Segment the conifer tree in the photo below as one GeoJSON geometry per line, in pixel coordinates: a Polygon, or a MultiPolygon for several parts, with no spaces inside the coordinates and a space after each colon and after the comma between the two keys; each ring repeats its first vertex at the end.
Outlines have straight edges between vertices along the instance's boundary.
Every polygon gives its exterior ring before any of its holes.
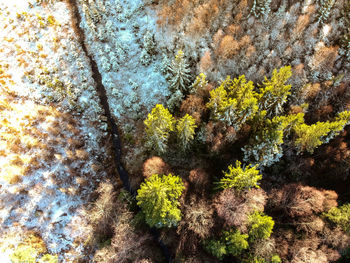
{"type": "Polygon", "coordinates": [[[328,18],[330,14],[330,12],[336,1],[334,0],[320,0],[318,1],[320,6],[318,13],[319,17],[318,18],[318,22],[322,22],[321,23],[325,22],[328,18]]]}
{"type": "Polygon", "coordinates": [[[182,149],[186,149],[188,146],[190,141],[193,140],[195,132],[195,128],[198,126],[195,123],[195,119],[187,113],[184,117],[177,121],[176,128],[177,136],[182,148],[182,149]]]}
{"type": "Polygon", "coordinates": [[[182,50],[179,50],[175,58],[171,63],[168,68],[168,75],[169,89],[171,93],[170,97],[167,104],[170,110],[174,111],[178,107],[180,106],[185,93],[187,92],[190,87],[190,70],[188,65],[184,57],[184,54],[182,50]]]}
{"type": "Polygon", "coordinates": [[[183,93],[187,91],[189,87],[190,83],[190,71],[189,66],[187,62],[184,57],[184,54],[182,50],[178,50],[177,54],[169,67],[169,85],[170,91],[174,92],[178,90],[182,92],[183,93]]]}
{"type": "Polygon", "coordinates": [[[201,90],[203,89],[207,86],[208,82],[206,79],[206,75],[204,73],[200,73],[196,78],[196,79],[192,85],[192,92],[198,92],[196,91],[201,90]]]}
{"type": "Polygon", "coordinates": [[[342,228],[343,228],[343,230],[350,234],[350,203],[348,204],[344,204],[343,206],[339,207],[334,207],[330,209],[327,213],[324,213],[324,214],[329,220],[342,228]]]}
{"type": "Polygon", "coordinates": [[[259,189],[258,181],[262,180],[262,176],[257,168],[257,164],[256,166],[241,167],[241,162],[237,160],[236,162],[236,166],[235,167],[231,165],[228,168],[229,171],[224,173],[224,177],[216,184],[218,184],[218,188],[225,189],[230,188],[234,188],[238,190],[243,190],[248,189],[248,190],[254,187],[259,189]]]}
{"type": "Polygon", "coordinates": [[[142,211],[145,215],[146,221],[151,227],[156,227],[158,228],[166,226],[167,227],[176,226],[178,221],[181,219],[181,212],[179,208],[179,199],[184,188],[183,182],[180,177],[171,174],[163,175],[154,174],[142,183],[136,198],[137,204],[141,207],[142,211]]]}
{"type": "Polygon", "coordinates": [[[226,249],[227,253],[233,255],[233,256],[237,256],[241,254],[243,250],[247,249],[249,246],[247,239],[248,239],[248,235],[247,234],[243,234],[238,230],[232,230],[228,231],[224,231],[223,234],[223,240],[226,245],[226,249]]]}
{"type": "Polygon", "coordinates": [[[164,108],[162,104],[157,104],[148,115],[147,119],[144,122],[146,129],[147,142],[148,146],[155,150],[159,153],[165,153],[167,146],[166,144],[170,135],[170,132],[174,130],[174,124],[175,122],[173,117],[168,110],[164,108]]]}
{"type": "Polygon", "coordinates": [[[265,81],[262,83],[262,87],[258,90],[260,91],[258,96],[259,104],[259,111],[266,110],[267,114],[266,116],[270,118],[278,115],[282,112],[284,103],[287,101],[287,97],[290,93],[291,85],[284,85],[287,81],[292,75],[291,66],[285,66],[279,69],[281,70],[274,69],[272,76],[270,80],[265,77],[265,81]]]}
{"type": "Polygon", "coordinates": [[[219,240],[211,239],[205,245],[206,250],[211,254],[221,260],[227,253],[226,246],[226,244],[219,240]]]}
{"type": "Polygon", "coordinates": [[[300,152],[304,151],[308,151],[309,153],[313,153],[314,149],[323,144],[326,143],[337,135],[343,129],[345,125],[349,124],[350,120],[350,111],[346,111],[339,113],[333,122],[317,122],[316,124],[308,125],[304,123],[299,124],[295,128],[295,133],[297,137],[294,143],[300,152]]]}
{"type": "Polygon", "coordinates": [[[266,110],[258,113],[252,122],[255,127],[252,137],[248,145],[245,146],[241,149],[244,153],[244,160],[248,162],[262,166],[269,166],[279,160],[282,156],[282,148],[281,146],[283,142],[283,120],[277,117],[271,120],[266,117],[266,110]]]}
{"type": "Polygon", "coordinates": [[[270,166],[281,158],[283,154],[282,149],[283,140],[284,136],[289,135],[294,130],[296,126],[304,122],[304,113],[293,114],[285,116],[277,116],[271,119],[266,117],[266,110],[258,113],[252,121],[252,124],[254,128],[252,137],[248,145],[245,146],[241,149],[244,153],[244,160],[262,166],[270,166]]]}
{"type": "Polygon", "coordinates": [[[249,246],[247,239],[248,239],[248,235],[247,234],[243,234],[238,230],[234,230],[232,229],[228,231],[223,231],[219,240],[212,239],[207,242],[206,246],[205,246],[209,253],[210,253],[219,259],[222,259],[225,255],[230,254],[234,256],[236,256],[240,255],[243,251],[244,250],[248,248],[249,246]]]}
{"type": "Polygon", "coordinates": [[[271,4],[271,0],[254,0],[253,3],[253,5],[250,12],[252,14],[256,17],[260,17],[263,16],[266,18],[270,12],[271,10],[270,6],[271,4]]]}
{"type": "Polygon", "coordinates": [[[233,126],[237,130],[248,120],[252,118],[258,109],[256,95],[254,91],[254,85],[252,81],[247,82],[244,75],[240,76],[240,77],[233,80],[228,76],[225,81],[223,81],[219,87],[215,89],[210,92],[210,100],[206,106],[211,110],[213,119],[224,121],[228,125],[233,126]]]}
{"type": "Polygon", "coordinates": [[[260,212],[255,212],[249,216],[248,220],[250,224],[249,233],[249,239],[253,241],[256,240],[261,239],[265,239],[269,238],[272,233],[272,230],[274,226],[274,221],[271,217],[264,214],[260,212]]]}

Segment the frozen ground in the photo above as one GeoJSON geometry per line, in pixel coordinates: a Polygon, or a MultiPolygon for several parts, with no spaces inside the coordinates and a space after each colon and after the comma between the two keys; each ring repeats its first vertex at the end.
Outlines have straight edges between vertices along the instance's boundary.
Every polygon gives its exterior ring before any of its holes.
{"type": "Polygon", "coordinates": [[[162,55],[157,49],[152,39],[156,29],[156,14],[150,9],[145,7],[142,0],[135,0],[87,1],[81,0],[79,8],[82,15],[82,26],[86,33],[86,39],[90,53],[93,54],[103,78],[103,83],[106,89],[112,113],[118,118],[122,116],[133,119],[144,118],[145,114],[144,108],[148,111],[157,103],[161,102],[168,94],[167,84],[164,77],[161,72],[162,66],[162,55]]]}
{"type": "Polygon", "coordinates": [[[89,196],[100,179],[107,174],[100,168],[106,166],[102,162],[108,159],[105,146],[106,138],[106,125],[102,120],[100,108],[87,58],[79,45],[72,28],[70,15],[66,3],[57,1],[48,1],[20,0],[0,0],[0,138],[0,262],[7,262],[9,257],[23,237],[23,233],[29,230],[35,231],[43,238],[50,253],[60,255],[60,261],[73,263],[83,252],[83,244],[87,235],[87,224],[85,212],[89,196]]]}

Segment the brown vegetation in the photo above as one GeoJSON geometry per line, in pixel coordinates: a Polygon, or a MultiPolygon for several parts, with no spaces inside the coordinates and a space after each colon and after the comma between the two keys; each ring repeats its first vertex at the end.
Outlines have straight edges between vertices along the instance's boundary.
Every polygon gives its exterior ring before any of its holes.
{"type": "Polygon", "coordinates": [[[143,165],[143,175],[146,179],[154,174],[158,174],[160,175],[164,174],[168,174],[170,172],[170,168],[160,157],[154,156],[145,161],[143,165]]]}
{"type": "Polygon", "coordinates": [[[234,191],[233,189],[226,189],[219,193],[214,199],[214,206],[219,217],[223,219],[225,225],[232,227],[236,227],[243,232],[247,232],[247,218],[249,214],[255,211],[264,211],[264,207],[266,203],[267,196],[265,192],[261,189],[253,189],[249,191],[242,194],[234,191]]]}
{"type": "Polygon", "coordinates": [[[332,207],[337,206],[337,195],[334,191],[318,190],[315,188],[307,186],[303,186],[298,184],[290,184],[285,186],[281,189],[277,189],[273,190],[269,198],[269,205],[271,209],[276,210],[283,211],[285,215],[292,217],[290,218],[299,217],[305,217],[313,215],[311,214],[327,211],[332,207]]]}

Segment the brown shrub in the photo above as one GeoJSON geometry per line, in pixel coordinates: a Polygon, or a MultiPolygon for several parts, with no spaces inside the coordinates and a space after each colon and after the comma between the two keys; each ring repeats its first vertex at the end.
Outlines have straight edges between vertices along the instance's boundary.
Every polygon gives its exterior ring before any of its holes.
{"type": "Polygon", "coordinates": [[[319,93],[321,91],[321,87],[320,83],[312,83],[314,84],[309,84],[304,86],[302,89],[301,94],[302,94],[302,98],[307,99],[312,99],[316,97],[319,93]]]}
{"type": "Polygon", "coordinates": [[[270,238],[266,239],[262,242],[256,242],[252,244],[251,250],[252,250],[254,255],[261,258],[267,258],[274,254],[275,254],[275,242],[274,238],[270,238]]]}
{"type": "Polygon", "coordinates": [[[186,231],[191,230],[202,239],[207,238],[210,234],[211,228],[213,227],[214,223],[213,215],[214,211],[212,207],[209,203],[202,199],[198,201],[192,199],[189,204],[184,207],[184,215],[182,221],[180,222],[178,231],[184,228],[186,231]]]}
{"type": "Polygon", "coordinates": [[[170,170],[170,168],[160,157],[154,156],[145,161],[143,165],[143,176],[147,178],[154,174],[168,174],[170,170]]]}
{"type": "Polygon", "coordinates": [[[219,56],[222,58],[228,59],[231,58],[239,52],[240,46],[239,42],[234,39],[233,36],[229,35],[227,35],[223,37],[220,43],[219,47],[216,51],[218,56],[219,56]]]}
{"type": "Polygon", "coordinates": [[[236,134],[237,136],[236,130],[232,127],[226,127],[224,123],[220,122],[214,122],[210,121],[206,126],[205,132],[205,136],[206,142],[211,151],[217,153],[224,149],[225,145],[226,146],[237,138],[236,134]]]}
{"type": "Polygon", "coordinates": [[[256,53],[256,49],[254,45],[249,45],[246,51],[246,57],[250,58],[251,57],[256,53]]]}
{"type": "Polygon", "coordinates": [[[242,32],[242,27],[240,25],[236,24],[232,24],[228,26],[227,29],[228,34],[232,35],[236,37],[240,35],[242,32]]]}
{"type": "Polygon", "coordinates": [[[217,212],[218,216],[224,220],[225,224],[230,227],[234,226],[238,228],[243,232],[247,231],[247,219],[248,215],[254,211],[263,211],[266,201],[267,197],[265,192],[261,189],[253,189],[243,194],[236,193],[233,189],[226,189],[219,193],[214,199],[214,206],[217,212]]]}
{"type": "Polygon", "coordinates": [[[332,46],[328,47],[323,45],[318,46],[320,47],[316,47],[316,51],[311,61],[312,66],[312,70],[331,71],[332,71],[335,62],[338,55],[338,51],[339,47],[337,46],[332,46]]]}
{"type": "Polygon", "coordinates": [[[325,224],[323,220],[320,217],[312,215],[313,216],[308,217],[304,217],[300,218],[296,224],[297,225],[296,227],[297,231],[302,231],[307,233],[310,235],[312,235],[316,233],[320,233],[323,231],[325,224]]]}
{"type": "Polygon", "coordinates": [[[341,257],[340,253],[337,250],[333,249],[330,248],[324,245],[321,248],[322,252],[326,255],[328,262],[337,262],[341,257]]]}
{"type": "Polygon", "coordinates": [[[151,235],[147,233],[138,234],[130,224],[133,214],[127,210],[125,206],[120,203],[118,214],[118,220],[116,220],[113,229],[114,235],[111,241],[111,245],[97,251],[94,256],[93,262],[100,263],[110,263],[119,262],[117,263],[138,262],[142,259],[149,258],[150,254],[154,253],[154,248],[150,247],[149,243],[153,241],[151,235]]]}
{"type": "Polygon", "coordinates": [[[241,47],[248,46],[251,42],[251,40],[249,36],[247,35],[244,36],[240,39],[239,44],[241,47]]]}
{"type": "Polygon", "coordinates": [[[206,189],[208,189],[210,182],[209,174],[203,169],[202,168],[198,168],[190,171],[189,177],[189,181],[191,182],[194,187],[196,192],[203,193],[204,193],[206,189]]]}
{"type": "Polygon", "coordinates": [[[224,36],[225,35],[224,31],[220,28],[213,36],[213,44],[215,48],[218,48],[220,43],[220,42],[224,36]]]}
{"type": "Polygon", "coordinates": [[[88,215],[91,226],[92,224],[94,234],[90,237],[92,242],[100,242],[105,236],[111,234],[112,226],[116,216],[115,204],[116,200],[116,196],[113,185],[109,183],[101,183],[98,188],[97,192],[99,196],[93,205],[93,208],[89,211],[88,215]]]}
{"type": "Polygon", "coordinates": [[[221,192],[215,197],[214,202],[214,206],[219,217],[223,219],[226,225],[231,227],[233,226],[240,227],[246,227],[247,216],[249,212],[248,208],[244,202],[244,198],[236,193],[231,189],[226,189],[221,192]]]}
{"type": "Polygon", "coordinates": [[[281,189],[276,189],[272,191],[269,200],[269,204],[272,209],[284,211],[283,212],[287,215],[293,218],[296,217],[301,217],[310,216],[314,213],[320,213],[329,209],[329,206],[336,204],[335,197],[336,199],[336,193],[329,191],[318,190],[314,187],[304,186],[297,184],[291,184],[285,186],[281,189]]]}
{"type": "Polygon", "coordinates": [[[217,16],[219,12],[219,8],[215,2],[215,0],[209,3],[205,3],[199,6],[194,9],[194,17],[190,23],[188,29],[189,32],[195,34],[201,34],[210,27],[210,25],[212,22],[217,16]]]}
{"type": "Polygon", "coordinates": [[[323,251],[321,250],[315,250],[311,248],[307,247],[301,247],[300,249],[296,251],[291,261],[291,263],[328,263],[327,257],[323,251]]]}
{"type": "Polygon", "coordinates": [[[211,69],[213,65],[212,58],[211,59],[211,54],[210,50],[207,50],[203,55],[199,63],[199,66],[200,72],[205,72],[211,69]]]}
{"type": "Polygon", "coordinates": [[[295,35],[296,38],[299,38],[302,34],[307,26],[309,25],[310,21],[310,15],[308,14],[303,15],[299,16],[296,24],[293,30],[293,33],[291,34],[295,35]]]}
{"type": "Polygon", "coordinates": [[[350,246],[350,237],[344,233],[344,231],[340,228],[338,227],[333,229],[326,227],[325,228],[322,234],[325,245],[326,244],[331,247],[336,248],[340,250],[343,250],[350,246]]]}
{"type": "Polygon", "coordinates": [[[206,109],[204,102],[202,98],[196,95],[189,95],[182,103],[180,110],[184,115],[187,114],[191,115],[196,121],[196,123],[197,125],[201,123],[201,118],[203,114],[206,109]]]}
{"type": "Polygon", "coordinates": [[[184,18],[188,13],[189,10],[193,10],[193,6],[195,3],[195,1],[185,0],[176,0],[168,3],[164,2],[163,3],[159,12],[158,13],[159,19],[157,23],[160,25],[169,24],[173,25],[177,25],[181,23],[184,18]]]}
{"type": "Polygon", "coordinates": [[[290,114],[295,114],[302,113],[303,111],[302,107],[301,107],[298,105],[291,105],[290,110],[290,114]]]}

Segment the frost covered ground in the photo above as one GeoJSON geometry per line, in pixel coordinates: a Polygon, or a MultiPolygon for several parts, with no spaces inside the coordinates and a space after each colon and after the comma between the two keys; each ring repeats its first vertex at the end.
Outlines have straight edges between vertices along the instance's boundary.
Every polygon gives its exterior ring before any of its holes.
{"type": "Polygon", "coordinates": [[[0,0],[0,161],[0,262],[9,262],[9,257],[24,238],[27,231],[33,231],[44,240],[49,253],[59,255],[60,261],[73,263],[83,252],[83,245],[88,234],[87,228],[86,209],[90,195],[100,180],[108,174],[101,168],[106,166],[104,162],[108,160],[106,145],[106,124],[103,119],[88,60],[78,42],[71,23],[71,15],[66,4],[60,1],[0,0]]]}
{"type": "Polygon", "coordinates": [[[153,39],[156,32],[156,13],[149,8],[146,8],[142,0],[133,0],[89,1],[81,0],[79,8],[82,15],[82,22],[81,26],[84,28],[89,51],[97,62],[100,71],[102,75],[104,85],[106,89],[112,113],[118,118],[122,116],[133,119],[144,118],[145,114],[144,108],[148,111],[157,103],[163,100],[168,94],[167,84],[164,77],[161,72],[162,68],[162,54],[157,50],[153,39]]]}

